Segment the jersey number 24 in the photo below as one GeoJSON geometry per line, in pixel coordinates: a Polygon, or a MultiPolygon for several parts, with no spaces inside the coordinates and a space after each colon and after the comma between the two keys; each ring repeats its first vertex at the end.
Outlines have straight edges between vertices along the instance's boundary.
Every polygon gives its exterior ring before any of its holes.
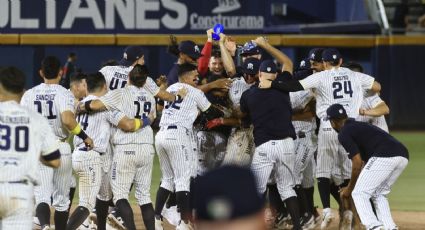
{"type": "Polygon", "coordinates": [[[352,86],[351,85],[351,81],[344,81],[343,83],[341,82],[333,82],[332,86],[333,88],[333,95],[334,99],[340,99],[344,97],[344,94],[349,95],[350,95],[351,98],[353,94],[352,86]]]}

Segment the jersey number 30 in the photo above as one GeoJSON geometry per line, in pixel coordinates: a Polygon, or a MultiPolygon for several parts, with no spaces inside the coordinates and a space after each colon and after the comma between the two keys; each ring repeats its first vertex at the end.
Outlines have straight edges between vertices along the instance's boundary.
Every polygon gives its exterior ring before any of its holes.
{"type": "Polygon", "coordinates": [[[344,97],[343,93],[344,94],[346,94],[350,95],[351,98],[353,94],[352,86],[351,85],[351,81],[344,81],[343,83],[341,82],[333,82],[332,86],[333,88],[333,93],[334,99],[340,99],[344,97]],[[342,91],[344,92],[341,92],[342,91]]]}
{"type": "MultiPolygon", "coordinates": [[[[14,138],[15,143],[14,147],[16,152],[24,152],[28,151],[29,145],[29,130],[27,126],[16,126],[14,130],[14,138]]],[[[11,131],[12,131],[10,126],[4,125],[0,125],[0,150],[6,151],[10,149],[11,147],[11,138],[12,134],[11,131]]]]}

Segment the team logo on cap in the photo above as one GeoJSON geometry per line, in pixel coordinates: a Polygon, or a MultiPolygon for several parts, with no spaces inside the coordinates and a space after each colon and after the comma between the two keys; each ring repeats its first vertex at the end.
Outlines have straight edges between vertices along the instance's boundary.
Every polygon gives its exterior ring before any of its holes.
{"type": "Polygon", "coordinates": [[[311,58],[315,59],[313,58],[315,58],[315,54],[313,52],[311,55],[311,58]]]}
{"type": "Polygon", "coordinates": [[[123,58],[127,60],[127,53],[125,52],[124,51],[123,58]]]}
{"type": "Polygon", "coordinates": [[[200,53],[200,50],[198,46],[196,44],[194,47],[195,52],[200,53]]]}
{"type": "MultiPolygon", "coordinates": [[[[306,63],[303,59],[300,64],[300,67],[305,67],[306,65],[306,63]]],[[[313,54],[312,56],[314,56],[313,54]]]]}
{"type": "Polygon", "coordinates": [[[267,67],[267,71],[270,72],[271,71],[271,67],[267,67]]]}
{"type": "Polygon", "coordinates": [[[253,64],[252,63],[248,63],[247,68],[248,69],[249,69],[253,70],[254,68],[253,64]]]}
{"type": "Polygon", "coordinates": [[[337,57],[338,56],[334,54],[332,57],[334,58],[332,59],[336,59],[337,57]]]}
{"type": "Polygon", "coordinates": [[[339,111],[340,114],[343,114],[343,110],[341,108],[339,111]]]}

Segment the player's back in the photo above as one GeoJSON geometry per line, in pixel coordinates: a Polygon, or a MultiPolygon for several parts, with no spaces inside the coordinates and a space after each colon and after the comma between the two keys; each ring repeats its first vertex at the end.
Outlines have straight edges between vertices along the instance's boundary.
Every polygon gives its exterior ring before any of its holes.
{"type": "Polygon", "coordinates": [[[208,109],[211,104],[207,99],[202,91],[188,84],[178,82],[174,84],[167,88],[167,91],[173,94],[177,93],[180,88],[186,88],[188,92],[184,99],[180,98],[173,102],[165,102],[165,104],[160,123],[160,127],[164,127],[172,125],[184,127],[191,130],[194,122],[199,113],[199,110],[204,111],[208,109]]]}
{"type": "Polygon", "coordinates": [[[54,133],[58,138],[62,140],[67,138],[69,134],[67,130],[62,124],[61,113],[65,111],[69,111],[73,112],[74,108],[74,98],[71,92],[61,86],[57,84],[47,84],[43,83],[25,92],[21,100],[21,105],[33,111],[37,112],[41,114],[46,118],[54,133]]]}
{"type": "Polygon", "coordinates": [[[128,77],[129,73],[133,68],[132,66],[122,66],[118,65],[116,66],[106,66],[102,68],[99,72],[100,72],[104,75],[106,82],[106,84],[109,90],[113,90],[125,87],[128,81],[128,77]]]}
{"type": "MultiPolygon", "coordinates": [[[[0,182],[6,182],[27,180],[34,183],[38,177],[38,166],[40,154],[48,146],[58,146],[53,142],[57,142],[45,118],[34,112],[27,109],[15,102],[9,101],[0,103],[0,182]]],[[[51,149],[52,152],[57,149],[51,149]]]]}
{"type": "MultiPolygon", "coordinates": [[[[100,98],[102,100],[109,110],[116,110],[120,111],[130,118],[136,118],[140,119],[145,118],[151,113],[155,113],[155,109],[156,105],[155,103],[155,99],[148,91],[143,88],[138,88],[132,85],[127,85],[129,86],[123,88],[108,92],[106,95],[100,98]]],[[[131,133],[122,131],[123,130],[117,129],[112,135],[112,139],[114,144],[133,144],[144,143],[153,144],[153,130],[149,125],[143,128],[131,133]]]]}
{"type": "Polygon", "coordinates": [[[363,98],[363,90],[372,86],[374,79],[368,75],[352,71],[346,68],[340,67],[338,68],[334,68],[317,73],[310,76],[305,79],[301,80],[303,86],[310,86],[315,85],[312,87],[304,87],[307,88],[315,88],[316,96],[316,113],[320,119],[326,117],[326,109],[331,105],[337,103],[343,105],[346,110],[349,117],[358,117],[359,111],[363,98]]]}

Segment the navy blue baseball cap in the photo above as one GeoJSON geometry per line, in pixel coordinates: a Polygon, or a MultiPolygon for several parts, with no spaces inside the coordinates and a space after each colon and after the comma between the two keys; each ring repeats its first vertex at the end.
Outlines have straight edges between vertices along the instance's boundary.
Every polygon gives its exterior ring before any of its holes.
{"type": "Polygon", "coordinates": [[[335,61],[336,61],[342,58],[341,55],[337,49],[333,48],[327,48],[329,49],[325,49],[322,54],[322,60],[326,62],[335,61]]]}
{"type": "Polygon", "coordinates": [[[294,79],[299,80],[303,79],[313,74],[313,70],[311,68],[310,58],[308,57],[302,60],[301,61],[299,67],[296,69],[295,69],[293,73],[294,79]]]}
{"type": "Polygon", "coordinates": [[[257,58],[253,58],[252,57],[245,59],[245,60],[243,64],[243,73],[251,75],[254,75],[258,73],[261,62],[257,58]]]}
{"type": "Polygon", "coordinates": [[[242,48],[242,51],[240,55],[243,56],[255,55],[260,54],[260,49],[257,45],[257,44],[252,41],[248,41],[250,42],[246,42],[242,48]]]}
{"type": "Polygon", "coordinates": [[[124,51],[123,57],[120,61],[119,64],[125,66],[129,66],[131,65],[140,58],[144,55],[143,48],[140,46],[127,46],[124,51]]]}
{"type": "Polygon", "coordinates": [[[273,60],[266,60],[262,62],[260,66],[260,72],[271,73],[277,73],[277,69],[276,65],[273,60]]]}
{"type": "Polygon", "coordinates": [[[310,58],[306,58],[302,60],[301,59],[299,66],[299,70],[306,70],[311,69],[311,67],[310,58]]]}
{"type": "Polygon", "coordinates": [[[232,220],[253,215],[261,211],[265,204],[261,194],[258,193],[255,178],[249,168],[245,168],[234,166],[224,166],[209,172],[202,176],[198,177],[195,186],[195,205],[197,219],[205,221],[221,221],[232,220]]]}
{"type": "Polygon", "coordinates": [[[322,54],[324,50],[323,48],[314,48],[310,50],[309,53],[308,57],[309,59],[310,60],[318,62],[322,62],[322,54]]]}
{"type": "Polygon", "coordinates": [[[179,43],[178,50],[183,53],[195,60],[202,56],[199,46],[194,43],[193,41],[187,40],[179,43]]]}
{"type": "Polygon", "coordinates": [[[332,104],[327,110],[327,115],[326,119],[329,120],[334,119],[338,119],[347,118],[347,114],[345,108],[340,104],[332,104]]]}

